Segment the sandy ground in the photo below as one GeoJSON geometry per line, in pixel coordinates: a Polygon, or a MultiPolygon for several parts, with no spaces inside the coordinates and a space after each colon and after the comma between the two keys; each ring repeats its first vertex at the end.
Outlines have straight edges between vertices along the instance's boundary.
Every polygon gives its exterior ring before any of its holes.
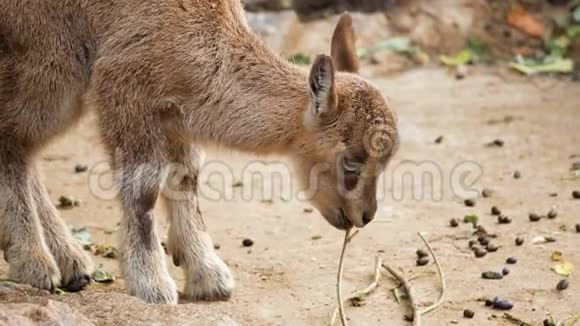
{"type": "MultiPolygon", "coordinates": [[[[439,310],[424,317],[426,326],[458,323],[462,325],[487,325],[508,324],[500,318],[503,313],[486,308],[480,299],[501,296],[514,301],[513,314],[529,320],[541,320],[550,312],[558,319],[580,311],[580,293],[574,276],[568,291],[556,292],[555,285],[561,278],[552,271],[551,253],[557,249],[573,264],[580,267],[580,234],[573,232],[574,225],[580,222],[580,201],[571,199],[571,190],[580,188],[580,181],[562,181],[574,159],[570,156],[580,154],[579,84],[540,80],[532,82],[509,74],[477,71],[464,80],[457,81],[441,69],[412,71],[393,78],[374,80],[390,98],[399,115],[402,137],[401,150],[387,171],[378,219],[360,233],[348,250],[344,285],[345,293],[364,287],[371,280],[373,257],[378,254],[393,265],[399,266],[408,274],[436,270],[432,264],[425,267],[415,267],[415,250],[422,247],[416,231],[426,232],[444,268],[448,285],[446,301],[439,310]],[[475,212],[487,230],[499,236],[494,240],[500,250],[477,260],[467,246],[468,225],[450,229],[448,221],[475,212]],[[485,270],[501,270],[508,255],[520,259],[505,279],[497,281],[483,280],[479,275],[485,270]],[[464,207],[461,196],[474,196],[470,189],[490,188],[495,191],[492,198],[479,198],[475,207],[464,207]],[[491,205],[497,205],[514,220],[510,225],[499,225],[489,213],[491,205]],[[528,222],[528,212],[546,213],[555,204],[559,213],[557,219],[528,222]],[[558,241],[543,245],[531,245],[532,237],[553,234],[558,241]],[[421,174],[426,171],[442,178],[444,184],[421,182],[421,174]],[[458,188],[449,185],[458,182],[457,171],[468,171],[465,186],[458,188]],[[497,138],[504,139],[505,147],[489,148],[483,144],[497,138]],[[468,320],[461,317],[464,308],[475,310],[475,318],[468,320]],[[401,181],[401,171],[411,172],[414,181],[401,181]],[[527,242],[519,248],[514,245],[515,236],[523,236],[527,242]],[[515,118],[509,123],[493,123],[507,116],[515,118]],[[440,135],[445,137],[440,145],[432,141],[440,135]],[[511,177],[515,169],[521,172],[521,179],[511,177]],[[470,180],[479,173],[480,177],[470,186],[470,180]]],[[[324,325],[335,304],[335,274],[343,234],[331,228],[316,212],[305,213],[308,204],[294,197],[286,201],[275,195],[271,202],[258,193],[246,201],[241,196],[249,188],[259,190],[260,184],[244,183],[244,187],[232,188],[227,180],[222,191],[228,189],[239,196],[218,200],[209,197],[220,189],[209,176],[201,186],[208,195],[201,200],[202,210],[215,242],[221,245],[220,254],[236,274],[237,288],[230,302],[208,303],[182,303],[176,307],[150,306],[124,295],[122,279],[110,285],[94,284],[85,292],[50,297],[70,304],[98,325],[122,323],[213,325],[235,321],[242,325],[324,325]],[[256,241],[251,249],[242,247],[241,242],[246,236],[256,241]]],[[[87,117],[80,126],[46,150],[40,164],[55,202],[61,194],[70,194],[83,201],[80,207],[61,212],[71,226],[87,226],[98,243],[116,243],[116,231],[121,212],[116,201],[96,198],[90,187],[104,160],[92,117],[87,117]],[[76,163],[88,164],[93,170],[83,174],[72,173],[76,163]]],[[[378,291],[368,299],[365,306],[347,308],[352,325],[404,324],[405,304],[397,304],[389,290],[397,283],[385,276],[378,291]]],[[[207,161],[220,160],[233,167],[233,180],[244,179],[242,169],[257,159],[232,153],[208,153],[207,161]]],[[[437,278],[433,275],[416,280],[418,296],[423,303],[433,302],[438,294],[437,278]]],[[[118,276],[119,271],[115,260],[95,256],[95,261],[118,276]]],[[[2,301],[27,302],[31,298],[16,295],[2,297],[2,301]]],[[[160,209],[158,221],[163,234],[168,226],[160,209]]],[[[171,272],[182,287],[184,278],[176,267],[171,272]]],[[[2,261],[0,275],[5,275],[8,266],[2,261]]]]}
{"type": "MultiPolygon", "coordinates": [[[[371,281],[374,256],[379,255],[393,266],[400,266],[407,275],[429,271],[433,273],[414,282],[419,300],[425,305],[435,301],[439,291],[434,265],[415,267],[415,251],[423,246],[416,232],[425,232],[441,261],[447,280],[446,300],[438,310],[424,317],[424,325],[511,325],[502,318],[503,313],[484,306],[483,299],[501,296],[514,302],[512,314],[528,321],[542,321],[549,312],[557,319],[580,313],[580,285],[572,275],[569,290],[559,292],[554,289],[561,278],[550,269],[556,264],[549,259],[553,251],[561,251],[565,259],[580,267],[580,233],[575,233],[574,225],[580,222],[580,200],[572,200],[571,191],[580,188],[580,180],[562,180],[573,162],[580,160],[580,84],[543,78],[525,79],[500,69],[476,69],[463,80],[457,80],[441,68],[424,68],[394,76],[381,75],[381,67],[366,67],[362,69],[384,92],[398,113],[402,139],[401,150],[387,170],[379,191],[381,199],[377,220],[361,231],[348,249],[344,281],[344,295],[366,286],[371,281]],[[471,231],[467,223],[453,229],[449,225],[449,218],[463,219],[466,214],[477,214],[486,229],[498,237],[493,240],[501,249],[482,258],[475,258],[467,245],[471,231]],[[480,273],[489,270],[501,271],[508,256],[519,258],[503,281],[482,280],[480,273]],[[532,223],[528,221],[528,212],[546,213],[554,205],[558,211],[558,218],[532,223]],[[514,220],[509,225],[499,225],[489,211],[494,204],[514,220]],[[532,244],[532,238],[543,235],[552,235],[558,241],[548,244],[532,244]],[[491,148],[484,145],[498,137],[505,141],[504,147],[491,148]],[[494,189],[492,198],[478,198],[482,188],[494,189]],[[477,198],[476,207],[465,207],[464,198],[477,198]],[[473,319],[462,318],[466,307],[476,312],[473,319]],[[515,237],[525,237],[525,245],[514,246],[515,237]],[[516,169],[521,172],[521,179],[511,177],[516,169]],[[439,135],[444,137],[440,145],[433,142],[439,135]]],[[[0,314],[21,309],[8,303],[35,303],[58,310],[46,302],[63,302],[97,325],[325,325],[335,306],[335,279],[343,233],[333,229],[315,212],[304,212],[310,206],[295,195],[295,189],[282,158],[259,159],[235,153],[208,151],[200,187],[202,212],[221,255],[235,274],[237,285],[233,298],[229,302],[194,303],[183,300],[176,306],[153,306],[126,295],[122,278],[109,285],[97,284],[78,294],[53,295],[27,288],[0,285],[0,314]],[[252,179],[249,171],[258,171],[266,177],[263,181],[252,179]],[[243,238],[251,238],[256,242],[250,249],[242,246],[243,238]],[[224,165],[229,169],[222,181],[213,172],[225,170],[224,165]],[[243,181],[243,187],[231,187],[236,181],[243,181]],[[282,181],[272,179],[281,172],[282,181]],[[273,194],[260,192],[274,188],[273,194]]],[[[79,207],[61,212],[70,227],[87,227],[98,244],[116,244],[121,210],[110,189],[110,176],[92,115],[88,116],[72,131],[46,149],[39,163],[55,203],[60,195],[71,195],[83,201],[79,207]],[[74,174],[75,164],[86,164],[90,168],[88,173],[74,174]]],[[[406,302],[398,304],[390,291],[397,283],[385,275],[378,290],[360,307],[347,307],[351,325],[406,325],[403,317],[408,311],[406,302]]],[[[266,39],[277,50],[287,52],[296,47],[297,38],[286,34],[284,39],[266,39]]],[[[120,276],[116,259],[93,257],[97,265],[120,276]]],[[[158,211],[158,225],[164,237],[168,227],[162,207],[158,211]]],[[[168,259],[173,275],[181,288],[185,277],[168,259]]],[[[284,29],[293,29],[285,19],[275,22],[284,29]]],[[[328,22],[323,34],[309,33],[305,38],[330,34],[328,22]]],[[[7,266],[3,260],[0,264],[0,277],[6,276],[7,266]]],[[[320,50],[320,40],[306,42],[320,50]]]]}

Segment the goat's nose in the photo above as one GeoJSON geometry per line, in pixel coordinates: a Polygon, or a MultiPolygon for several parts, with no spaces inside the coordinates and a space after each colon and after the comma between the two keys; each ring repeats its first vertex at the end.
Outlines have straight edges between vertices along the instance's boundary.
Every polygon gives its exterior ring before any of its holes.
{"type": "Polygon", "coordinates": [[[374,217],[377,210],[377,205],[375,204],[377,203],[373,204],[371,208],[366,210],[363,212],[362,221],[364,225],[366,225],[372,221],[374,217]]]}
{"type": "Polygon", "coordinates": [[[362,218],[363,224],[366,225],[372,221],[374,217],[374,211],[372,211],[368,210],[364,212],[362,218]]]}

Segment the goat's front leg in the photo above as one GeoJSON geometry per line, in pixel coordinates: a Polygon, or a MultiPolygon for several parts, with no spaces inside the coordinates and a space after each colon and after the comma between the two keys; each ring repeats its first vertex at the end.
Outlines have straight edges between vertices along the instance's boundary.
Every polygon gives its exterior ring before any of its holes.
{"type": "MultiPolygon", "coordinates": [[[[120,184],[120,196],[124,214],[121,224],[121,269],[126,282],[129,293],[151,303],[159,303],[176,304],[178,298],[175,283],[168,271],[163,250],[157,234],[153,211],[158,195],[163,173],[162,164],[158,162],[137,162],[133,160],[122,164],[115,173],[120,184]]],[[[138,155],[130,155],[126,153],[122,156],[139,157],[138,155]]]]}
{"type": "Polygon", "coordinates": [[[227,266],[216,253],[201,214],[199,207],[197,188],[200,159],[198,152],[187,146],[173,150],[172,157],[174,161],[171,166],[163,194],[168,204],[170,225],[167,244],[168,253],[173,257],[174,264],[183,268],[186,278],[186,282],[183,295],[195,300],[227,300],[231,295],[234,285],[234,280],[227,266]]]}
{"type": "Polygon", "coordinates": [[[31,177],[31,188],[39,219],[41,223],[44,234],[45,241],[56,261],[59,267],[62,277],[62,286],[71,292],[81,291],[90,281],[90,275],[92,271],[92,261],[82,249],[80,245],[72,236],[68,228],[51,202],[47,191],[40,181],[38,172],[35,172],[31,177]]]}

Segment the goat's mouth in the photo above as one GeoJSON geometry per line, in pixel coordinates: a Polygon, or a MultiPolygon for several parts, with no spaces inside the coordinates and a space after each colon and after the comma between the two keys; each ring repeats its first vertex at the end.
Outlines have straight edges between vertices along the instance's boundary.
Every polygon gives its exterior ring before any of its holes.
{"type": "Polygon", "coordinates": [[[338,214],[339,225],[337,226],[336,227],[342,230],[346,230],[351,228],[352,227],[352,223],[348,218],[346,214],[342,208],[340,208],[338,214]]]}

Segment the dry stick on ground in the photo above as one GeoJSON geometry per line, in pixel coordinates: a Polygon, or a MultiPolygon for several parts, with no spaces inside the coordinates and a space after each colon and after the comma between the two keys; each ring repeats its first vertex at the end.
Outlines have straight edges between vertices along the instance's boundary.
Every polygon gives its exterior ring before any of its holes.
{"type": "Polygon", "coordinates": [[[433,257],[438,273],[441,286],[441,290],[439,298],[437,302],[430,306],[420,311],[418,309],[414,294],[414,290],[412,286],[409,282],[409,280],[405,279],[401,274],[391,267],[385,264],[382,265],[385,269],[395,277],[405,289],[411,303],[411,307],[413,312],[413,325],[417,326],[421,326],[421,316],[434,310],[443,302],[445,294],[446,288],[443,270],[438,259],[429,243],[420,232],[418,234],[425,244],[433,257]]]}
{"type": "MultiPolygon", "coordinates": [[[[343,301],[341,301],[343,304],[347,302],[356,298],[363,298],[371,294],[379,285],[380,278],[381,274],[380,271],[382,263],[382,258],[375,256],[374,274],[374,278],[372,283],[364,289],[356,292],[354,295],[343,301]]],[[[338,307],[337,307],[333,313],[329,324],[333,326],[339,313],[340,302],[338,307]]]]}
{"type": "Polygon", "coordinates": [[[386,264],[382,264],[382,267],[386,269],[390,274],[398,280],[400,284],[405,290],[410,301],[413,314],[413,322],[415,326],[421,326],[420,314],[414,292],[414,288],[412,286],[404,276],[399,272],[390,266],[386,264]]]}
{"type": "Polygon", "coordinates": [[[435,254],[432,247],[429,243],[425,238],[421,232],[418,232],[419,237],[423,240],[429,251],[433,257],[438,273],[441,289],[440,295],[438,301],[432,305],[422,310],[419,314],[423,315],[432,311],[436,309],[443,302],[446,290],[446,285],[443,271],[437,256],[435,254]]]}

